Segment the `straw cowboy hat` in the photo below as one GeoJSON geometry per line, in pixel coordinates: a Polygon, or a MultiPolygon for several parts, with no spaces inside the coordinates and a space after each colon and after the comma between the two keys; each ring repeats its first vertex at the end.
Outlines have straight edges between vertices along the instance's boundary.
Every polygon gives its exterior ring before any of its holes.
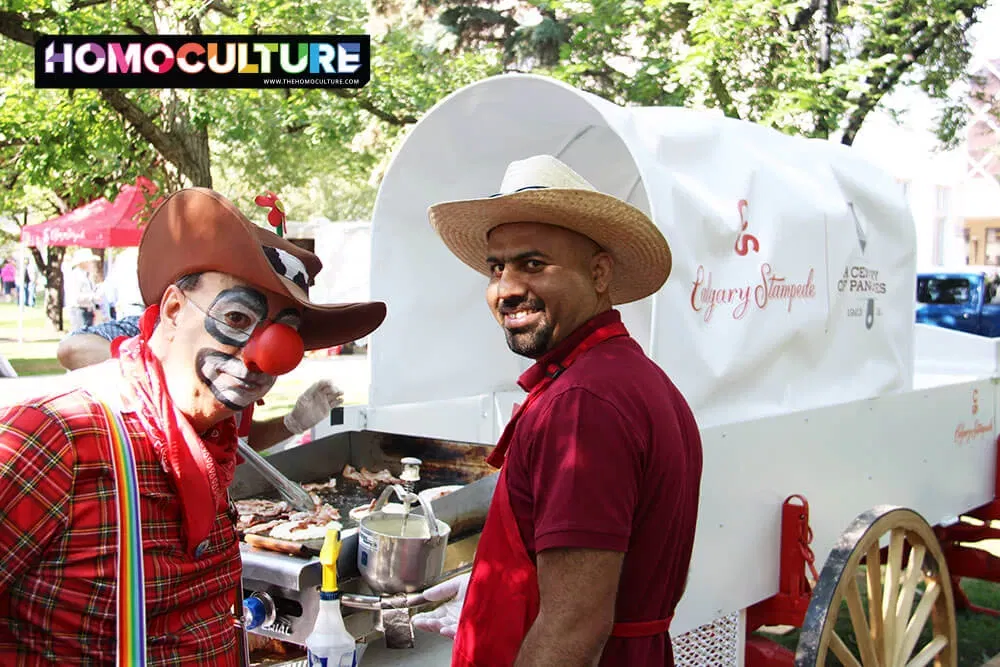
{"type": "Polygon", "coordinates": [[[498,194],[486,198],[439,203],[430,207],[428,213],[431,224],[451,251],[463,262],[484,275],[490,275],[486,262],[488,232],[499,225],[516,222],[537,222],[560,226],[588,237],[613,256],[615,264],[610,293],[613,304],[623,304],[643,298],[659,290],[670,274],[672,262],[670,248],[662,234],[646,214],[626,202],[601,192],[561,161],[549,155],[539,155],[511,163],[506,171],[498,194]]]}
{"type": "Polygon", "coordinates": [[[307,289],[323,266],[316,255],[254,224],[223,196],[209,189],[189,187],[170,196],[152,213],[139,246],[138,276],[141,293],[146,304],[158,304],[168,286],[184,275],[208,271],[215,271],[231,275],[253,285],[291,298],[303,308],[303,316],[299,331],[306,350],[330,347],[362,338],[377,328],[386,317],[386,305],[380,302],[341,304],[316,304],[309,300],[307,289]]]}
{"type": "Polygon", "coordinates": [[[85,248],[79,248],[71,256],[68,263],[69,267],[75,267],[88,262],[100,263],[100,259],[94,254],[92,250],[85,248]]]}

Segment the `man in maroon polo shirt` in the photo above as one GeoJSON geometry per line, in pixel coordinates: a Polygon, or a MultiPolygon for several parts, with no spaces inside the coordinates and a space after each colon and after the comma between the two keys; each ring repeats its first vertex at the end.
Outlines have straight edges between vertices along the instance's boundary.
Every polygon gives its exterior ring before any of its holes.
{"type": "Polygon", "coordinates": [[[454,600],[415,619],[418,627],[456,637],[452,665],[571,665],[671,666],[673,661],[668,625],[684,589],[693,545],[702,463],[698,427],[682,395],[628,334],[614,305],[641,299],[657,291],[670,275],[671,255],[665,239],[649,218],[635,207],[600,192],[552,156],[537,156],[509,165],[499,195],[485,199],[439,204],[430,208],[431,223],[449,248],[464,262],[490,278],[486,296],[513,352],[537,360],[517,381],[529,395],[516,411],[489,460],[502,469],[470,577],[454,579],[426,592],[429,599],[454,600]]]}

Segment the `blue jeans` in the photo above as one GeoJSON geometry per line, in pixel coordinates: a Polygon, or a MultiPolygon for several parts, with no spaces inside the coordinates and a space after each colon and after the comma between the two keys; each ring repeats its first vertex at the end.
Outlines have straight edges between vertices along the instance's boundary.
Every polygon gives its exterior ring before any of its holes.
{"type": "Polygon", "coordinates": [[[69,307],[68,311],[70,327],[71,332],[84,327],[92,326],[94,322],[94,312],[92,309],[79,307],[69,307]]]}

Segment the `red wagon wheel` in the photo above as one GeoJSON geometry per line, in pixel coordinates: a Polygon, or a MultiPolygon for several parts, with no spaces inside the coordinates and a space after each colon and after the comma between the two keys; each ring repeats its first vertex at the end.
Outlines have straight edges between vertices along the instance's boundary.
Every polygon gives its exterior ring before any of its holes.
{"type": "Polygon", "coordinates": [[[824,566],[812,594],[796,652],[796,667],[839,665],[855,667],[955,667],[957,663],[956,619],[949,573],[941,548],[931,528],[921,516],[912,510],[889,506],[879,506],[859,515],[839,538],[824,566]],[[850,623],[847,629],[835,627],[845,602],[850,623]]]}

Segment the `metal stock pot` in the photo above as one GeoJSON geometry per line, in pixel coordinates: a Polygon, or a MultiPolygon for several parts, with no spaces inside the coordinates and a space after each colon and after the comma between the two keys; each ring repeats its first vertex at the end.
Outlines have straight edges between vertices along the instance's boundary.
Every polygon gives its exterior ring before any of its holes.
{"type": "Polygon", "coordinates": [[[377,593],[411,593],[424,590],[442,575],[450,529],[449,525],[435,518],[429,501],[404,490],[399,484],[385,488],[369,515],[360,520],[358,534],[358,568],[365,582],[377,593]],[[419,503],[423,514],[388,513],[381,510],[394,492],[405,505],[419,503]]]}

